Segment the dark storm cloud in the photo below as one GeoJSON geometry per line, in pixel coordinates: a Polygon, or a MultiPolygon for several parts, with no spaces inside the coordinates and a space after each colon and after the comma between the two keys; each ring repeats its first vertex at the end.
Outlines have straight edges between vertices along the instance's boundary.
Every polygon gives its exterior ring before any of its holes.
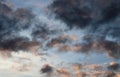
{"type": "Polygon", "coordinates": [[[86,41],[86,43],[85,44],[75,45],[73,48],[73,50],[78,51],[89,52],[87,51],[100,50],[105,51],[107,52],[109,56],[118,58],[120,54],[120,34],[120,0],[54,0],[53,3],[47,8],[50,8],[51,12],[55,15],[57,19],[61,19],[63,21],[69,25],[67,26],[74,27],[74,26],[77,27],[87,29],[87,32],[85,32],[89,35],[84,35],[86,36],[82,39],[86,41]]]}
{"type": "MultiPolygon", "coordinates": [[[[119,0],[113,1],[115,0],[54,0],[50,7],[52,11],[56,14],[57,18],[59,18],[66,22],[69,26],[72,26],[76,25],[81,28],[84,28],[90,25],[91,23],[92,31],[90,32],[90,30],[88,34],[90,33],[93,32],[91,37],[89,38],[84,38],[82,39],[87,40],[87,44],[77,45],[72,49],[67,46],[65,46],[65,48],[74,50],[78,50],[89,51],[93,49],[103,49],[106,51],[113,51],[109,53],[111,53],[114,51],[116,51],[116,53],[119,53],[119,47],[118,43],[120,42],[120,33],[119,35],[120,29],[119,22],[120,20],[118,14],[119,16],[120,8],[120,2],[119,0]],[[115,40],[114,42],[106,39],[107,36],[111,36],[117,38],[118,41],[115,40]]],[[[31,11],[25,8],[18,8],[15,10],[4,3],[6,2],[0,2],[0,48],[5,49],[15,50],[19,49],[23,49],[28,48],[29,44],[29,43],[33,42],[28,40],[30,39],[22,37],[17,34],[22,30],[27,29],[27,31],[33,22],[34,22],[34,30],[32,29],[31,33],[32,39],[37,46],[39,44],[37,43],[36,42],[36,38],[43,38],[44,40],[44,41],[49,39],[50,38],[46,35],[52,34],[57,32],[51,31],[45,26],[50,24],[45,20],[43,20],[47,22],[41,24],[42,21],[37,21],[37,22],[34,20],[35,16],[31,11]],[[39,26],[42,25],[44,26],[39,26]]],[[[57,39],[53,39],[52,42],[52,43],[47,44],[48,46],[51,45],[51,46],[58,43],[64,44],[69,42],[71,40],[64,38],[62,38],[58,37],[57,39]]]]}
{"type": "Polygon", "coordinates": [[[25,29],[29,27],[33,18],[35,17],[33,13],[32,15],[32,12],[25,8],[18,8],[17,10],[13,11],[13,9],[6,4],[5,5],[5,0],[1,1],[0,2],[0,49],[8,49],[12,50],[23,49],[27,48],[28,44],[29,45],[28,43],[30,42],[29,39],[22,37],[19,36],[18,32],[21,30],[25,29]]]}
{"type": "Polygon", "coordinates": [[[82,28],[88,26],[90,24],[95,24],[92,26],[94,26],[99,23],[99,24],[107,22],[112,20],[116,18],[120,13],[120,0],[54,0],[52,4],[51,3],[50,7],[52,10],[56,15],[56,17],[61,19],[67,23],[67,24],[71,26],[76,25],[82,28]]]}
{"type": "MultiPolygon", "coordinates": [[[[45,22],[39,21],[41,20],[37,17],[35,16],[37,15],[32,12],[34,11],[26,8],[16,8],[16,6],[11,7],[10,8],[7,4],[5,0],[1,1],[0,2],[0,49],[18,50],[29,49],[29,47],[39,45],[40,41],[38,41],[39,39],[46,40],[50,37],[46,36],[49,34],[55,33],[54,30],[49,30],[48,27],[47,28],[49,22],[43,23],[45,22]],[[26,31],[27,31],[29,32],[26,33],[26,31]],[[16,10],[14,9],[15,7],[16,9],[16,10]],[[33,43],[33,45],[30,44],[33,43]],[[25,30],[25,34],[24,33],[25,30]],[[27,36],[29,37],[26,37],[27,36]]],[[[42,20],[45,21],[47,20],[42,20]]]]}

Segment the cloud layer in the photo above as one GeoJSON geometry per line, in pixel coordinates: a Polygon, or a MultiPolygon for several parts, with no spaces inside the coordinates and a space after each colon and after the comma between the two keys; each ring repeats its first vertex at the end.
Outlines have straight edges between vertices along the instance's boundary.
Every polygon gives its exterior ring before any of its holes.
{"type": "Polygon", "coordinates": [[[56,17],[61,19],[67,23],[67,24],[73,26],[71,25],[76,25],[82,28],[88,26],[90,24],[95,24],[93,25],[94,27],[96,23],[98,27],[98,22],[99,24],[113,20],[120,14],[120,2],[119,0],[113,1],[115,0],[54,0],[50,7],[52,10],[56,15],[56,17]]]}

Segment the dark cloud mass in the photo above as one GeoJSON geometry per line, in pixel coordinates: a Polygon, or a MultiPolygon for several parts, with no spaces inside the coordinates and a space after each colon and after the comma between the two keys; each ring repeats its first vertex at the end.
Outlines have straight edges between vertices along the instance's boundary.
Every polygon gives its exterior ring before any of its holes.
{"type": "Polygon", "coordinates": [[[29,39],[26,41],[25,38],[20,37],[18,33],[20,30],[25,30],[23,29],[28,28],[31,23],[31,21],[34,17],[34,14],[27,9],[23,8],[19,8],[16,10],[15,11],[10,7],[6,4],[5,5],[5,0],[1,0],[0,3],[0,48],[5,49],[12,49],[10,50],[14,49],[13,50],[17,49],[17,47],[21,47],[23,45],[20,43],[26,44],[29,39]],[[19,45],[18,43],[19,41],[19,45]]]}
{"type": "Polygon", "coordinates": [[[46,18],[45,20],[37,20],[35,19],[36,15],[32,13],[32,11],[25,8],[18,8],[15,10],[7,5],[4,0],[3,1],[1,0],[0,3],[0,48],[3,49],[17,50],[24,49],[28,49],[30,45],[31,46],[32,46],[31,43],[33,43],[33,45],[39,45],[41,38],[43,43],[43,41],[48,41],[46,45],[44,46],[49,48],[51,47],[60,46],[62,47],[58,49],[60,50],[77,51],[90,51],[94,49],[96,50],[100,50],[107,51],[111,57],[112,56],[113,56],[118,57],[120,54],[120,28],[120,16],[119,18],[120,10],[120,2],[119,0],[113,1],[115,0],[54,0],[52,4],[49,6],[48,6],[52,12],[52,13],[56,14],[56,18],[63,20],[64,22],[68,24],[68,26],[73,27],[74,25],[80,28],[82,28],[87,29],[85,37],[83,37],[83,43],[84,41],[87,43],[77,44],[76,44],[72,47],[67,44],[73,44],[71,37],[68,36],[64,37],[58,37],[54,38],[49,34],[53,34],[53,35],[59,31],[57,30],[50,30],[50,28],[48,28],[48,26],[53,21],[47,22],[46,18]],[[19,32],[23,31],[21,30],[30,30],[29,32],[31,35],[32,41],[30,41],[30,39],[26,37],[20,36],[19,32]],[[89,26],[91,27],[90,30],[87,28],[84,28],[89,26]],[[110,36],[113,39],[111,40],[110,41],[110,36]],[[39,37],[40,39],[38,43],[38,41],[39,37]],[[31,26],[32,28],[32,29],[30,28],[31,26]],[[51,36],[52,38],[52,39],[50,38],[51,36]]]}
{"type": "Polygon", "coordinates": [[[77,50],[87,51],[91,51],[93,49],[101,50],[106,51],[112,56],[119,56],[120,54],[119,47],[120,47],[119,43],[120,43],[120,9],[120,0],[54,0],[53,3],[47,8],[50,8],[52,13],[54,13],[57,19],[61,19],[63,21],[68,24],[69,27],[78,27],[84,29],[86,29],[88,35],[86,35],[84,36],[88,38],[83,38],[83,40],[87,40],[87,44],[83,44],[79,46],[80,45],[76,45],[77,50]]]}
{"type": "Polygon", "coordinates": [[[54,32],[53,30],[50,31],[46,26],[48,23],[47,22],[45,23],[41,21],[37,18],[36,14],[33,13],[33,10],[31,10],[27,8],[17,8],[15,9],[16,6],[11,7],[7,5],[7,0],[0,0],[0,49],[13,50],[17,51],[18,50],[28,50],[30,47],[39,45],[40,47],[40,41],[36,40],[38,39],[47,40],[49,37],[46,35],[53,33],[51,32],[55,33],[54,32]],[[29,31],[26,33],[24,32],[29,31]],[[30,37],[27,37],[28,36],[30,37]]]}
{"type": "Polygon", "coordinates": [[[98,22],[100,24],[105,23],[111,21],[113,21],[120,13],[120,0],[54,0],[52,4],[51,3],[50,7],[52,10],[56,15],[56,17],[61,19],[67,23],[67,24],[71,26],[76,25],[82,28],[87,26],[91,24],[94,26],[98,26],[98,22]]]}

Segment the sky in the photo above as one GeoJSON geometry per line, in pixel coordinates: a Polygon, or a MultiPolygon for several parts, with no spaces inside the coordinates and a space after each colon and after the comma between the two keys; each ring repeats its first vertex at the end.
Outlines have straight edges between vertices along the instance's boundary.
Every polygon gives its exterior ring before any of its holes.
{"type": "MultiPolygon", "coordinates": [[[[109,40],[100,36],[103,35],[105,38],[107,34],[102,34],[108,29],[109,31],[109,26],[115,27],[114,26],[116,22],[115,21],[119,22],[120,20],[116,20],[107,24],[103,24],[99,26],[97,23],[98,29],[93,31],[92,26],[94,25],[90,25],[91,27],[87,27],[84,29],[75,27],[71,29],[69,29],[67,24],[59,19],[56,19],[53,15],[53,17],[46,14],[46,7],[53,1],[51,0],[11,0],[12,4],[13,4],[12,9],[23,8],[31,9],[33,13],[37,13],[35,15],[38,17],[31,19],[32,21],[28,22],[31,24],[26,24],[30,27],[24,29],[23,27],[18,32],[18,37],[19,35],[22,39],[22,43],[15,37],[16,38],[12,40],[14,42],[15,40],[15,45],[11,43],[11,39],[9,37],[6,43],[6,41],[5,40],[5,44],[8,44],[9,41],[10,45],[14,47],[19,48],[20,45],[28,46],[28,48],[30,48],[27,52],[24,50],[17,50],[16,52],[12,51],[10,54],[10,58],[6,53],[0,54],[0,77],[10,77],[8,76],[15,77],[45,77],[44,74],[40,74],[40,70],[44,64],[49,64],[53,66],[55,70],[58,68],[66,67],[65,68],[71,71],[72,64],[78,63],[93,64],[99,64],[104,65],[105,63],[108,64],[112,61],[116,61],[116,62],[120,63],[119,56],[119,52],[120,46],[117,42],[117,40],[113,41],[113,39],[109,40]],[[35,42],[39,42],[38,47],[33,45],[33,43],[37,43],[35,42]],[[24,45],[24,42],[30,42],[31,43],[26,44],[26,43],[24,45]],[[27,41],[24,37],[28,38],[27,41]],[[27,45],[31,44],[32,42],[32,46],[27,45]],[[45,29],[46,30],[41,30],[41,29],[45,29]],[[28,41],[28,39],[32,40],[28,41]],[[44,36],[39,36],[42,35],[44,36]]],[[[5,32],[10,28],[12,30],[16,29],[16,27],[24,26],[25,21],[20,20],[15,24],[15,28],[14,29],[14,25],[11,26],[9,23],[6,25],[5,32]]],[[[63,3],[61,6],[64,14],[68,15],[68,19],[73,17],[70,12],[71,12],[71,9],[68,9],[69,7],[64,6],[69,10],[66,11],[63,6],[62,8],[63,3]]],[[[79,13],[76,15],[76,12],[80,10],[75,10],[74,15],[76,16],[80,14],[79,13]]],[[[82,14],[84,19],[86,14],[82,14]]],[[[94,9],[92,13],[95,11],[96,13],[96,9],[94,9]]],[[[110,27],[110,31],[114,29],[110,27]]],[[[86,12],[86,9],[82,9],[84,11],[86,12]]],[[[62,12],[58,10],[59,14],[62,12]]],[[[76,73],[72,71],[73,75],[74,74],[76,73]]],[[[5,52],[3,51],[0,50],[1,52],[5,52]]],[[[57,76],[53,76],[51,77],[55,77],[57,76]]],[[[64,3],[64,0],[60,0],[63,1],[64,3]]],[[[13,15],[11,16],[14,16],[14,12],[13,15]]],[[[76,19],[76,17],[75,16],[75,21],[76,19]]],[[[5,24],[1,25],[4,26],[4,25],[5,24]]],[[[77,25],[80,26],[82,25],[77,25]]],[[[3,46],[4,47],[4,43],[3,46]]]]}
{"type": "Polygon", "coordinates": [[[41,13],[42,13],[47,6],[48,5],[50,4],[51,0],[11,0],[13,4],[16,8],[21,8],[21,7],[25,8],[29,8],[35,11],[32,12],[38,13],[36,14],[41,13]]]}

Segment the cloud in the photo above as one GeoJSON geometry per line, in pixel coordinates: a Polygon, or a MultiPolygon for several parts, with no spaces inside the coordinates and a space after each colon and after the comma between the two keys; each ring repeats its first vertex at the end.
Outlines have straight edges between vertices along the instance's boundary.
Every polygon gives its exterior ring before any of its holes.
{"type": "Polygon", "coordinates": [[[105,23],[109,21],[114,20],[120,13],[120,1],[118,0],[117,1],[111,0],[54,0],[52,4],[50,6],[50,10],[51,8],[52,12],[56,14],[56,18],[58,18],[64,21],[69,25],[67,26],[73,26],[75,25],[81,28],[83,28],[90,25],[91,23],[93,27],[94,26],[96,25],[98,26],[97,24],[105,23]]]}
{"type": "Polygon", "coordinates": [[[16,48],[14,49],[18,48],[14,46],[20,45],[23,41],[25,42],[30,42],[28,41],[27,41],[23,38],[25,37],[20,37],[19,33],[20,31],[25,29],[28,28],[31,23],[31,21],[35,16],[32,12],[25,8],[18,8],[18,9],[14,11],[13,8],[9,7],[7,4],[0,2],[0,8],[1,6],[0,11],[0,48],[5,49],[12,49],[16,48]]]}

